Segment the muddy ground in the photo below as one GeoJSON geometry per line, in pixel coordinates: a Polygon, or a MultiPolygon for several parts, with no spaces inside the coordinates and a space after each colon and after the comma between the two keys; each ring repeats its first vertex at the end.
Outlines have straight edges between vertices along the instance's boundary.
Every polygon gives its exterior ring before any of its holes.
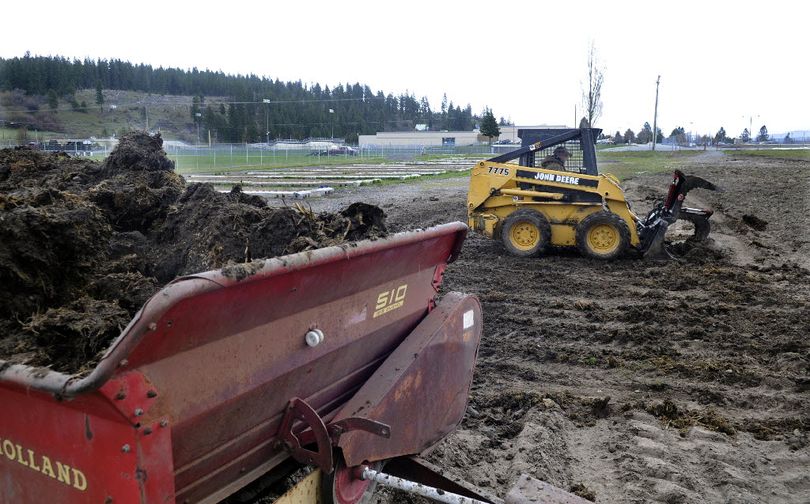
{"type": "MultiPolygon", "coordinates": [[[[535,260],[508,256],[501,245],[472,234],[466,241],[461,258],[446,270],[444,289],[478,294],[484,306],[484,332],[468,412],[461,426],[429,456],[451,473],[503,495],[522,472],[600,502],[810,502],[810,281],[808,203],[810,196],[810,163],[731,157],[712,151],[688,161],[681,169],[720,184],[726,192],[691,191],[686,203],[714,208],[712,241],[706,251],[694,251],[681,260],[655,264],[632,257],[609,263],[596,262],[563,250],[535,260]]],[[[358,191],[361,199],[384,207],[391,228],[402,229],[464,219],[466,179],[452,179],[358,191]]],[[[640,176],[625,183],[635,211],[643,214],[666,189],[668,174],[640,176]]],[[[327,209],[359,196],[349,192],[340,197],[312,203],[314,209],[327,209]]],[[[412,499],[383,491],[377,501],[407,501],[412,499]]]]}

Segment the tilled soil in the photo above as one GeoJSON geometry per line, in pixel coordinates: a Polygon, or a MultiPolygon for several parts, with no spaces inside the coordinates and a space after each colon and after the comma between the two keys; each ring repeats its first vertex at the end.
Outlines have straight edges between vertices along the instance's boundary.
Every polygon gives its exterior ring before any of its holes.
{"type": "MultiPolygon", "coordinates": [[[[599,502],[807,502],[810,497],[810,342],[810,273],[807,268],[810,163],[726,158],[721,152],[702,155],[681,169],[718,183],[726,192],[691,191],[685,203],[715,208],[712,237],[706,248],[690,250],[680,261],[651,262],[632,257],[607,263],[585,259],[570,251],[557,251],[543,258],[525,259],[509,256],[501,245],[473,234],[467,239],[461,257],[446,271],[444,289],[478,294],[483,304],[484,330],[468,412],[461,426],[429,456],[449,472],[503,496],[522,472],[599,502]]],[[[463,218],[467,182],[463,180],[381,201],[395,227],[407,221],[416,226],[463,218]]],[[[668,174],[637,177],[625,184],[635,211],[644,213],[668,186],[668,174]]],[[[377,499],[390,500],[392,494],[384,493],[377,499]]]]}
{"type": "Polygon", "coordinates": [[[87,372],[144,303],[165,284],[178,276],[221,268],[226,275],[245,276],[250,270],[237,265],[260,259],[387,234],[382,209],[357,202],[337,212],[316,214],[303,208],[269,208],[263,199],[242,193],[238,186],[228,194],[221,194],[208,184],[186,184],[162,149],[162,138],[135,132],[122,138],[114,151],[103,163],[71,158],[64,154],[48,154],[22,148],[0,150],[0,347],[0,366],[9,362],[49,368],[69,374],[87,372]]]}

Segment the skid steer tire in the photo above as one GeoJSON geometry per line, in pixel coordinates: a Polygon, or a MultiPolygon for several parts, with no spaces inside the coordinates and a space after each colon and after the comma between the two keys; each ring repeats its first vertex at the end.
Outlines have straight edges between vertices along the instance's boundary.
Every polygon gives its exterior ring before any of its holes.
{"type": "Polygon", "coordinates": [[[624,220],[616,214],[605,211],[601,211],[592,214],[581,221],[576,229],[576,246],[584,256],[602,260],[610,260],[618,258],[628,248],[630,240],[630,233],[624,220]]]}
{"type": "Polygon", "coordinates": [[[514,212],[505,219],[501,231],[501,238],[504,245],[511,254],[522,257],[532,257],[545,252],[551,242],[551,227],[549,222],[543,214],[536,210],[523,208],[514,212]]]}

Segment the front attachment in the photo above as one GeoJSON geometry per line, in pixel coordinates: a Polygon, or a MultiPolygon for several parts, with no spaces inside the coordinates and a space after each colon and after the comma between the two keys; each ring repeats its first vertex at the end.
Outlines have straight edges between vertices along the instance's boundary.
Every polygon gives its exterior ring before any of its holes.
{"type": "Polygon", "coordinates": [[[711,228],[709,219],[714,212],[711,210],[705,210],[689,208],[682,208],[679,215],[679,219],[690,221],[694,226],[694,235],[686,241],[695,242],[702,242],[707,239],[711,228]]]}
{"type": "Polygon", "coordinates": [[[694,235],[687,240],[691,242],[702,242],[708,237],[710,230],[709,218],[713,215],[713,210],[706,210],[682,207],[686,195],[691,189],[700,188],[717,191],[722,191],[718,187],[702,178],[695,176],[688,176],[676,169],[665,200],[657,205],[638,226],[638,230],[641,242],[640,250],[646,259],[665,259],[673,257],[665,245],[665,234],[670,225],[679,219],[688,220],[694,225],[695,230],[694,235]]]}

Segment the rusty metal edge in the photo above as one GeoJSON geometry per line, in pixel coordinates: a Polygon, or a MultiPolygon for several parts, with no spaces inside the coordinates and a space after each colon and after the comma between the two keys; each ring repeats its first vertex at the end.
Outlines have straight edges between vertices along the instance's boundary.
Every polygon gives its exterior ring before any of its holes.
{"type": "Polygon", "coordinates": [[[168,309],[181,300],[206,292],[242,283],[255,281],[339,260],[352,258],[455,233],[457,237],[447,263],[452,262],[457,258],[468,229],[465,223],[453,222],[424,229],[397,233],[389,237],[373,240],[366,240],[278,257],[264,260],[263,266],[250,276],[240,280],[225,276],[219,269],[188,276],[179,277],[168,284],[145,303],[118,337],[112,343],[94,369],[87,376],[68,375],[45,368],[38,368],[0,360],[0,385],[8,384],[22,388],[54,394],[58,399],[68,399],[77,395],[98,389],[110,378],[119,366],[124,365],[126,357],[137,345],[145,334],[150,331],[150,324],[161,317],[168,309]]]}

